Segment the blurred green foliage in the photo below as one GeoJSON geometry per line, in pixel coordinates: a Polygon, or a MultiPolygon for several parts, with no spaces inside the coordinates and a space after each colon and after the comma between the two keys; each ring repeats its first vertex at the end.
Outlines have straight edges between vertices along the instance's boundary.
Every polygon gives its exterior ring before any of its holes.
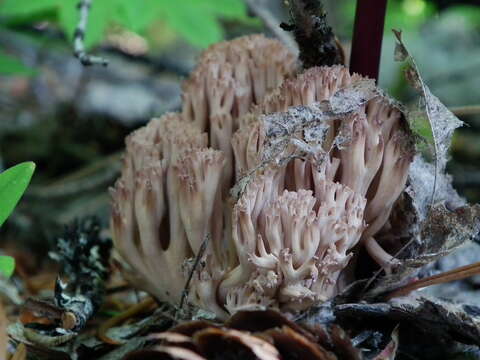
{"type": "MultiPolygon", "coordinates": [[[[157,21],[162,21],[173,30],[195,46],[204,47],[223,39],[224,35],[223,29],[220,23],[220,19],[248,20],[246,6],[242,0],[129,0],[94,0],[91,7],[85,41],[86,47],[89,48],[100,43],[111,26],[118,26],[142,35],[157,21]]],[[[7,25],[27,24],[44,21],[53,22],[72,40],[79,19],[78,0],[0,0],[0,16],[7,25]]]]}
{"type": "Polygon", "coordinates": [[[480,29],[480,6],[462,5],[456,5],[450,9],[450,12],[457,15],[461,17],[471,24],[471,26],[475,27],[479,29],[480,29]]]}
{"type": "MultiPolygon", "coordinates": [[[[385,32],[391,33],[391,29],[400,29],[404,31],[418,31],[420,27],[424,25],[427,21],[438,15],[438,10],[434,2],[426,0],[397,0],[388,2],[387,12],[385,22],[385,32]]],[[[343,18],[341,22],[341,28],[336,30],[341,34],[350,36],[353,28],[355,10],[356,6],[356,1],[350,0],[346,0],[341,3],[341,13],[343,18]]],[[[480,7],[469,5],[455,5],[448,8],[448,11],[457,14],[475,26],[480,27],[480,7]]]]}
{"type": "Polygon", "coordinates": [[[13,274],[15,267],[15,259],[9,256],[0,256],[0,275],[6,278],[8,278],[13,274]]]}
{"type": "MultiPolygon", "coordinates": [[[[385,31],[390,32],[392,28],[406,30],[418,29],[422,25],[431,17],[436,13],[436,7],[432,3],[424,0],[397,0],[397,1],[388,1],[387,13],[385,21],[385,31]]],[[[341,32],[350,34],[353,28],[355,10],[356,6],[356,1],[343,1],[341,13],[346,15],[345,20],[342,27],[341,32]]]]}
{"type": "Polygon", "coordinates": [[[15,58],[4,53],[5,52],[0,51],[0,75],[19,75],[30,76],[35,75],[35,71],[30,68],[25,66],[22,62],[15,58]]]}

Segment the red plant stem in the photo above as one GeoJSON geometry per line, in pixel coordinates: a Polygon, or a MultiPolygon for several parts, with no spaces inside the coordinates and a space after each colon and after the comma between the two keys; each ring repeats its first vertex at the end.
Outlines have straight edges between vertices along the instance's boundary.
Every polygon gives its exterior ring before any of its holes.
{"type": "Polygon", "coordinates": [[[382,44],[387,2],[387,0],[357,0],[356,16],[352,44],[350,67],[350,71],[373,79],[378,80],[382,44]]]}

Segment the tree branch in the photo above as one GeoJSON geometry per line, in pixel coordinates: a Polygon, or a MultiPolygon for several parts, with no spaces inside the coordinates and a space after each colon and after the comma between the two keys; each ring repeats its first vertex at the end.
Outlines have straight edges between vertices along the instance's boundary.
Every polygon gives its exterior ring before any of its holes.
{"type": "Polygon", "coordinates": [[[86,66],[95,65],[100,65],[107,66],[109,61],[101,57],[89,55],[85,49],[84,40],[86,32],[88,21],[89,11],[92,5],[92,0],[80,0],[77,6],[80,13],[80,19],[75,31],[74,36],[74,55],[78,58],[82,65],[86,66]]]}

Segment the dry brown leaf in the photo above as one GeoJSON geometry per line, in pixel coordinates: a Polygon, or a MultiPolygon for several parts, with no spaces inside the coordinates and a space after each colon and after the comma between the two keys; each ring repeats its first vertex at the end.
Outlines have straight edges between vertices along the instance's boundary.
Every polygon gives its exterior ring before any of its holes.
{"type": "Polygon", "coordinates": [[[399,330],[398,325],[393,331],[391,337],[392,339],[381,353],[374,358],[373,360],[394,360],[396,356],[399,344],[399,330]]]}
{"type": "MultiPolygon", "coordinates": [[[[411,239],[406,246],[396,255],[403,262],[392,275],[383,277],[363,298],[370,301],[378,301],[378,296],[401,286],[418,272],[420,268],[445,256],[457,249],[473,238],[480,230],[480,209],[478,205],[470,206],[456,193],[451,184],[451,177],[445,172],[451,139],[456,128],[464,124],[439,101],[431,92],[424,82],[414,59],[402,41],[401,32],[394,31],[397,41],[395,53],[395,60],[405,62],[407,81],[418,91],[422,106],[408,114],[411,127],[415,129],[414,123],[419,117],[428,120],[432,133],[431,146],[434,150],[433,156],[434,164],[429,163],[420,155],[416,156],[410,167],[408,185],[405,191],[406,195],[403,200],[409,203],[402,215],[404,221],[399,225],[403,229],[391,230],[400,234],[388,234],[394,237],[407,236],[411,239]]],[[[366,288],[370,286],[379,273],[367,283],[366,288]]]]}
{"type": "Polygon", "coordinates": [[[11,359],[12,360],[26,360],[27,358],[27,349],[25,344],[21,343],[20,343],[17,348],[15,353],[11,359]]]}
{"type": "Polygon", "coordinates": [[[2,303],[0,301],[0,359],[7,359],[7,346],[8,342],[7,327],[8,322],[7,319],[2,303]]]}
{"type": "Polygon", "coordinates": [[[160,359],[162,357],[158,354],[165,354],[169,357],[164,357],[166,358],[180,360],[205,360],[205,358],[190,350],[184,348],[172,346],[158,346],[153,349],[159,353],[155,355],[160,359]]]}
{"type": "Polygon", "coordinates": [[[408,259],[404,259],[402,264],[393,275],[382,278],[376,286],[365,294],[365,299],[370,300],[374,300],[385,293],[390,292],[404,285],[406,281],[420,268],[441,258],[456,250],[475,236],[480,230],[480,205],[466,206],[461,207],[453,211],[448,210],[443,204],[438,204],[431,209],[429,215],[422,225],[420,231],[421,244],[411,244],[415,247],[414,256],[408,259]]]}
{"type": "Polygon", "coordinates": [[[428,121],[432,132],[435,164],[435,179],[431,193],[431,204],[434,204],[437,200],[435,195],[437,182],[437,176],[444,173],[448,159],[448,152],[450,147],[452,135],[456,128],[463,126],[463,122],[458,119],[446,106],[442,104],[438,98],[432,94],[430,90],[423,80],[418,67],[414,59],[408,51],[402,40],[401,32],[394,30],[397,41],[395,52],[395,60],[405,62],[407,66],[405,71],[407,79],[411,86],[416,89],[421,97],[423,105],[421,111],[415,111],[416,117],[420,114],[424,116],[428,121]]]}
{"type": "Polygon", "coordinates": [[[232,352],[235,348],[237,351],[248,350],[256,358],[260,360],[279,360],[280,356],[279,353],[275,347],[261,338],[237,330],[209,328],[209,329],[202,330],[193,335],[194,342],[201,351],[204,354],[208,357],[220,354],[219,349],[228,349],[232,352]]]}
{"type": "Polygon", "coordinates": [[[323,347],[304,336],[293,330],[287,326],[282,326],[284,327],[271,329],[262,334],[262,336],[271,341],[280,354],[283,359],[293,359],[316,360],[336,360],[337,358],[333,353],[326,350],[323,347]]]}

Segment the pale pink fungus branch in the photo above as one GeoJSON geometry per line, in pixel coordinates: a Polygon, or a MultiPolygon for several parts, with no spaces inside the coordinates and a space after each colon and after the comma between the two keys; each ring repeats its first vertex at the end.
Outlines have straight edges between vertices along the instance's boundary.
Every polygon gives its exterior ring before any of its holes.
{"type": "Polygon", "coordinates": [[[359,242],[364,227],[363,214],[366,200],[341,184],[317,177],[315,195],[312,190],[287,191],[280,188],[283,181],[275,181],[275,169],[271,169],[251,182],[235,206],[233,227],[235,243],[240,262],[219,285],[219,294],[221,299],[235,299],[235,303],[238,308],[245,308],[250,300],[255,299],[251,307],[268,301],[257,299],[264,291],[263,298],[269,298],[268,293],[278,293],[278,299],[273,299],[272,306],[293,310],[305,309],[315,301],[328,299],[334,293],[337,278],[341,271],[346,267],[351,256],[346,253],[359,242]],[[255,280],[258,285],[262,278],[271,280],[254,289],[248,288],[255,280]],[[270,274],[276,274],[275,282],[270,274]]]}
{"type": "Polygon", "coordinates": [[[225,193],[232,186],[231,182],[234,166],[230,139],[238,127],[239,118],[248,113],[253,106],[262,102],[267,93],[278,87],[284,79],[295,75],[298,69],[296,58],[279,42],[260,35],[252,35],[214,45],[205,52],[199,59],[199,64],[183,87],[183,105],[182,116],[187,121],[191,121],[202,131],[210,130],[210,147],[223,151],[226,161],[224,169],[224,183],[223,188],[225,193]]]}
{"type": "Polygon", "coordinates": [[[266,114],[278,112],[285,112],[290,107],[304,105],[302,106],[312,105],[313,103],[328,100],[337,91],[351,86],[363,78],[356,74],[351,75],[347,68],[340,66],[333,66],[331,67],[313,67],[300,74],[295,78],[285,80],[280,87],[270,93],[260,105],[255,110],[256,113],[261,113],[266,114]]]}
{"type": "Polygon", "coordinates": [[[295,77],[297,70],[296,59],[277,41],[258,36],[250,36],[213,46],[201,56],[199,65],[184,85],[182,114],[168,114],[153,120],[127,138],[123,171],[112,192],[112,225],[115,247],[124,264],[124,273],[136,286],[149,292],[160,300],[178,304],[188,275],[194,270],[188,300],[190,304],[212,312],[221,319],[240,309],[273,307],[291,312],[301,311],[316,303],[329,299],[345,286],[346,272],[356,265],[351,260],[361,245],[379,265],[388,270],[397,261],[374,239],[380,231],[385,231],[391,212],[404,189],[413,152],[403,114],[368,81],[340,66],[312,68],[295,77]],[[196,270],[191,267],[206,237],[211,238],[196,270]]]}
{"type": "MultiPolygon", "coordinates": [[[[222,169],[225,161],[222,152],[211,149],[205,149],[207,150],[193,151],[182,156],[174,166],[177,178],[180,180],[179,193],[180,215],[190,246],[194,253],[198,253],[203,240],[208,233],[212,233],[211,225],[211,220],[217,194],[220,184],[222,169]]],[[[222,206],[221,203],[216,206],[222,206]]]]}

